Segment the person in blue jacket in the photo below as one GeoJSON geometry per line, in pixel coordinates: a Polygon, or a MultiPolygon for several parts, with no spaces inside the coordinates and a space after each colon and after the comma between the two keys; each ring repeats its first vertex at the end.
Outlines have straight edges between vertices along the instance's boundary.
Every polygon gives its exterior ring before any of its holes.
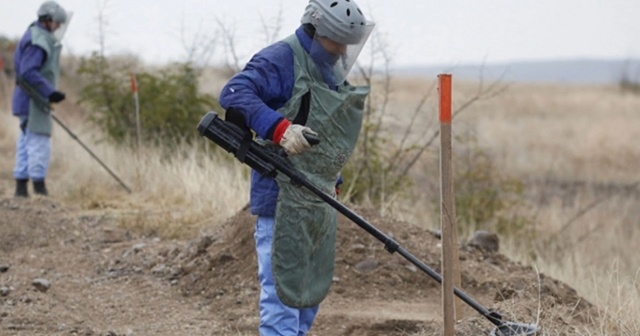
{"type": "MultiPolygon", "coordinates": [[[[295,167],[317,186],[331,195],[337,192],[336,185],[341,179],[340,171],[353,151],[360,131],[365,100],[369,92],[369,87],[352,85],[345,79],[375,25],[365,18],[354,0],[310,0],[301,19],[301,26],[290,36],[263,49],[254,55],[242,71],[233,76],[223,88],[220,97],[220,103],[227,112],[227,120],[232,112],[242,117],[246,126],[254,131],[262,143],[282,147],[295,167]],[[320,143],[312,147],[306,138],[310,134],[320,138],[320,143]]],[[[250,212],[257,216],[255,235],[259,280],[261,289],[259,302],[260,316],[259,335],[306,335],[333,280],[337,215],[336,211],[311,193],[290,183],[286,177],[269,178],[253,171],[251,177],[250,212]]]]}
{"type": "Polygon", "coordinates": [[[46,1],[39,8],[37,12],[38,20],[31,24],[21,39],[15,51],[14,60],[16,80],[18,84],[14,91],[12,102],[12,112],[19,120],[21,130],[16,147],[16,161],[13,173],[16,180],[15,197],[28,197],[28,180],[32,179],[35,194],[48,195],[45,181],[50,161],[52,120],[48,103],[59,103],[65,99],[65,94],[56,89],[59,76],[59,60],[61,48],[61,40],[69,19],[67,11],[54,1],[46,1]]]}

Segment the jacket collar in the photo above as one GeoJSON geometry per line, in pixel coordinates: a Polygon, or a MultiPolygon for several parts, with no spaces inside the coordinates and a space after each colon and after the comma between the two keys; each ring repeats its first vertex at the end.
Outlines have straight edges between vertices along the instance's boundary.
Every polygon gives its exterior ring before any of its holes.
{"type": "Polygon", "coordinates": [[[313,39],[305,33],[304,29],[301,24],[301,26],[299,26],[295,32],[296,35],[299,41],[306,52],[309,53],[313,39]]]}

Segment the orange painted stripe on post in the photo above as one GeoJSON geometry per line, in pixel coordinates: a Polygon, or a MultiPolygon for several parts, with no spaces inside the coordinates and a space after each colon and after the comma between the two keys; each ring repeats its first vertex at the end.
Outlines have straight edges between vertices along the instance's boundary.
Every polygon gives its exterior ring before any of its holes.
{"type": "Polygon", "coordinates": [[[137,93],[137,89],[135,77],[133,73],[130,73],[130,78],[132,91],[133,93],[137,93]]]}
{"type": "Polygon", "coordinates": [[[440,120],[441,123],[451,123],[452,119],[452,74],[438,74],[439,82],[439,98],[440,120]]]}

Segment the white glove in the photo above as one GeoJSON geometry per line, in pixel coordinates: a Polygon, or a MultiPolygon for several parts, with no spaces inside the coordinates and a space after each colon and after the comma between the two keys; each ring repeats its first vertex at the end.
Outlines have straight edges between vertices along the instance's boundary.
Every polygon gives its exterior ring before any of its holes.
{"type": "Polygon", "coordinates": [[[313,135],[317,135],[317,133],[309,128],[305,126],[297,124],[291,124],[285,131],[279,144],[284,148],[285,152],[289,155],[296,155],[301,153],[305,150],[311,147],[311,146],[302,133],[308,133],[313,135]]]}

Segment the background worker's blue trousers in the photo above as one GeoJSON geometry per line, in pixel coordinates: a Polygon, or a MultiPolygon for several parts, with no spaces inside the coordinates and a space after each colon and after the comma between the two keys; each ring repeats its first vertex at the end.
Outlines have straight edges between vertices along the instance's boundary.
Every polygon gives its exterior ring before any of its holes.
{"type": "MultiPolygon", "coordinates": [[[[15,179],[30,179],[37,182],[45,180],[49,167],[51,152],[51,139],[49,135],[37,134],[25,129],[21,130],[16,147],[16,160],[13,174],[15,179]]],[[[22,119],[21,124],[25,121],[22,119]]]]}

